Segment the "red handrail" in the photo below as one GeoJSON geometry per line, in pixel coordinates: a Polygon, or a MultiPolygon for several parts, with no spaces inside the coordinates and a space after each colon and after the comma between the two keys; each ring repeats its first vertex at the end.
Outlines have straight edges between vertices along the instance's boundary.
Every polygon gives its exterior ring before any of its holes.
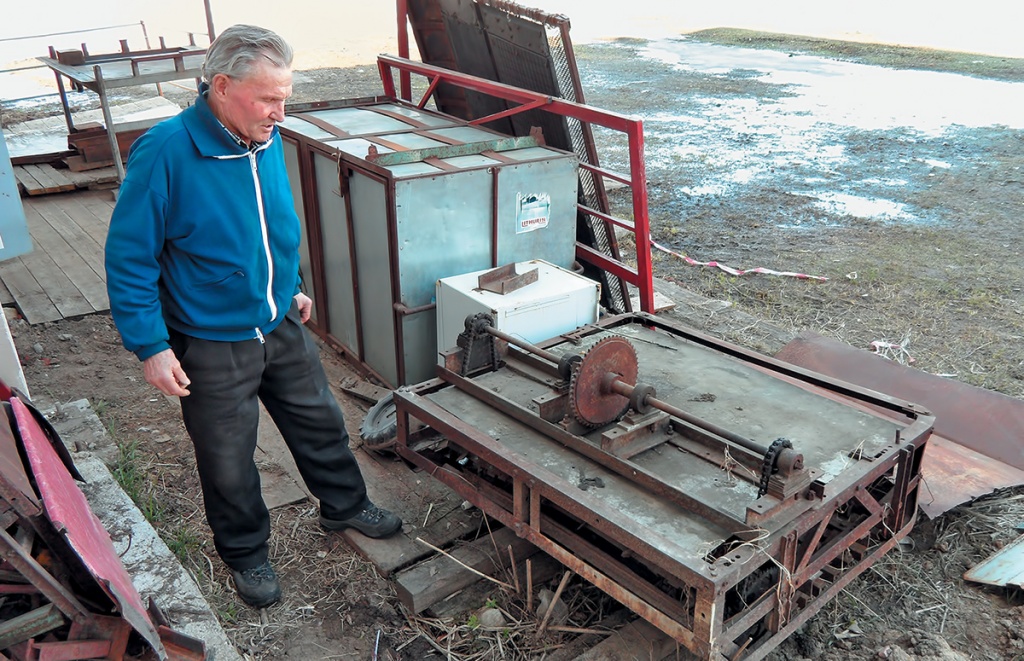
{"type": "MultiPolygon", "coordinates": [[[[412,61],[403,57],[379,55],[378,65],[385,94],[391,98],[411,100],[411,93],[406,93],[405,82],[411,74],[423,75],[430,81],[427,94],[420,100],[419,107],[423,107],[437,84],[441,82],[520,104],[501,115],[515,114],[533,109],[538,109],[624,133],[628,139],[629,175],[613,173],[599,168],[590,168],[596,175],[627,183],[632,192],[633,222],[618,221],[614,224],[628,230],[631,223],[636,245],[636,269],[595,251],[584,244],[577,243],[576,258],[611,273],[637,287],[642,311],[654,313],[654,296],[642,119],[635,118],[446,69],[412,61]],[[397,93],[394,77],[395,69],[399,72],[403,84],[402,97],[397,93]]],[[[582,212],[594,215],[588,207],[579,207],[582,212]]],[[[597,215],[599,220],[608,220],[602,215],[597,215]]]]}

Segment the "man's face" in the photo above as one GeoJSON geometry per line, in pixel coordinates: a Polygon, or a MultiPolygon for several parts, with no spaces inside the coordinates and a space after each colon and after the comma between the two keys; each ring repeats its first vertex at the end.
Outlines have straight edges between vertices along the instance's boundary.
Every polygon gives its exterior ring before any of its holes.
{"type": "Polygon", "coordinates": [[[211,82],[210,94],[214,113],[227,128],[240,137],[250,142],[268,140],[276,123],[284,120],[284,102],[292,95],[292,71],[286,67],[277,67],[268,61],[262,61],[244,78],[231,78],[223,74],[216,74],[211,82]]]}

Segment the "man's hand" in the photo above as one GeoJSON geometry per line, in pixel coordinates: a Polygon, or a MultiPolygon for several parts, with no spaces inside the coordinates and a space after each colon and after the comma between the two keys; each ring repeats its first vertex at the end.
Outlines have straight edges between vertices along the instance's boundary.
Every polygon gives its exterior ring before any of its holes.
{"type": "Polygon", "coordinates": [[[184,397],[189,395],[188,391],[183,389],[191,383],[171,349],[167,349],[159,353],[153,355],[143,361],[145,380],[166,395],[184,397]]]}
{"type": "Polygon", "coordinates": [[[304,324],[308,321],[311,315],[312,301],[308,296],[300,292],[294,296],[294,300],[296,301],[300,315],[301,322],[304,324]]]}

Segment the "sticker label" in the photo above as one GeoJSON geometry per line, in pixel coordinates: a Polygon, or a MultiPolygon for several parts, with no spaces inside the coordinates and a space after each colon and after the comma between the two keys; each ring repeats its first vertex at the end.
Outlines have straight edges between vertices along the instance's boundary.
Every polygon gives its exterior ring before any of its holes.
{"type": "Polygon", "coordinates": [[[517,196],[516,225],[516,233],[519,234],[541,229],[548,226],[551,202],[549,193],[534,193],[528,194],[519,192],[517,196]]]}

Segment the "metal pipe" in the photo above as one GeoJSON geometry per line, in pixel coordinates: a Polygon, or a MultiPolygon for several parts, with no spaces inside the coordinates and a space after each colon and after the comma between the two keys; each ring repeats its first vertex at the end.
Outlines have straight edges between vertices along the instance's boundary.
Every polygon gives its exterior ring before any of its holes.
{"type": "MultiPolygon", "coordinates": [[[[643,397],[643,404],[652,407],[679,418],[690,424],[709,432],[763,456],[769,449],[753,440],[700,418],[649,394],[643,397]]],[[[627,398],[631,398],[638,388],[643,388],[643,386],[627,383],[618,378],[613,373],[609,373],[604,384],[608,390],[627,398]]]]}
{"type": "Polygon", "coordinates": [[[519,338],[515,337],[493,327],[487,326],[486,331],[490,334],[530,353],[536,355],[557,365],[561,362],[561,357],[553,353],[540,348],[519,338]]]}
{"type": "Polygon", "coordinates": [[[35,69],[48,68],[44,65],[36,65],[30,66],[22,67],[7,69],[0,70],[0,74],[31,70],[35,69]]]}
{"type": "MultiPolygon", "coordinates": [[[[645,398],[645,403],[672,416],[679,418],[690,424],[727,440],[758,454],[763,455],[767,453],[768,448],[753,440],[698,417],[651,395],[645,398]]],[[[638,386],[627,384],[616,378],[609,384],[612,391],[629,398],[638,386]]]]}
{"type": "Polygon", "coordinates": [[[14,41],[26,40],[49,37],[76,34],[128,27],[132,27],[137,24],[131,23],[92,28],[88,28],[69,31],[56,32],[43,34],[29,35],[14,37],[0,38],[0,43],[14,41]]]}
{"type": "MultiPolygon", "coordinates": [[[[410,58],[410,48],[408,30],[408,0],[397,0],[396,6],[397,22],[397,35],[399,56],[406,59],[410,58]]],[[[411,74],[406,71],[400,72],[400,82],[401,98],[411,102],[412,97],[411,88],[411,74]]]]}
{"type": "Polygon", "coordinates": [[[434,302],[421,305],[420,306],[410,307],[401,302],[393,303],[393,308],[401,315],[406,316],[436,309],[437,305],[434,302]]]}
{"type": "Polygon", "coordinates": [[[216,33],[214,27],[211,4],[211,0],[204,0],[204,7],[208,33],[209,42],[212,44],[216,37],[216,33]]]}

